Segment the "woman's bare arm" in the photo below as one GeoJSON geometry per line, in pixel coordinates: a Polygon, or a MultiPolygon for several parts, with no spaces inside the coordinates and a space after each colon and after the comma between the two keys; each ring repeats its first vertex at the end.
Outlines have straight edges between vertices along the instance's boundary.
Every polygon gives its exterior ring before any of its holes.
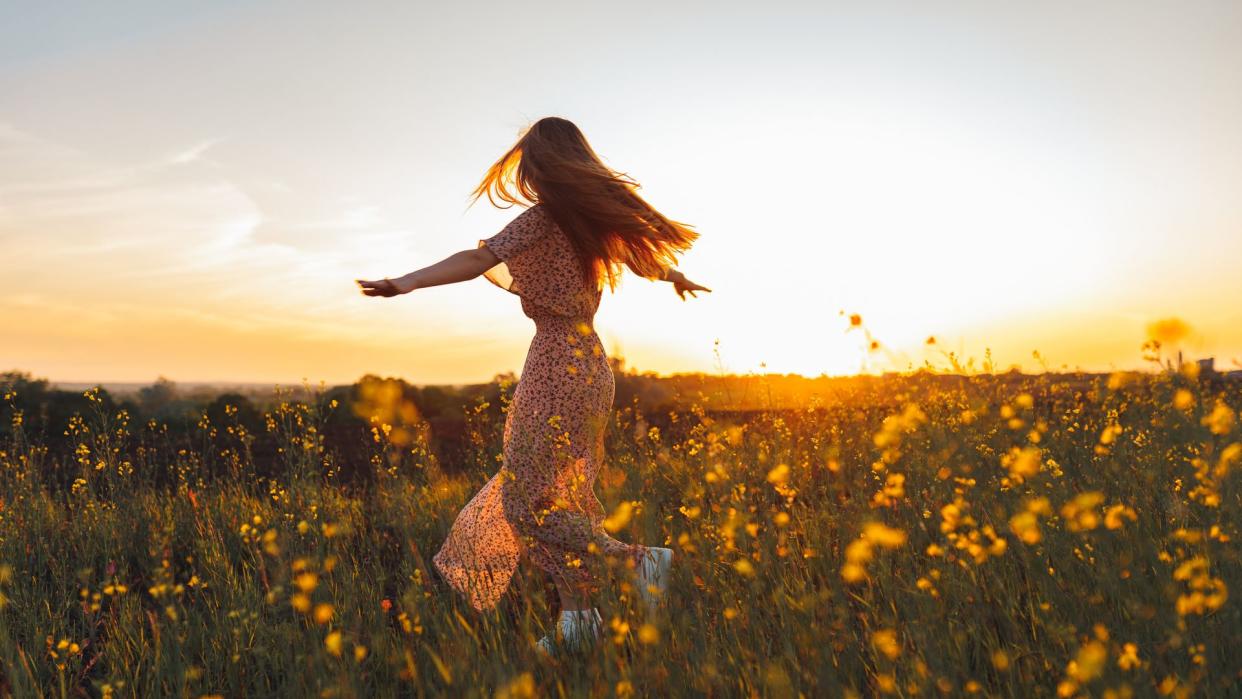
{"type": "Polygon", "coordinates": [[[682,273],[673,267],[669,267],[664,270],[664,273],[660,280],[672,283],[677,294],[684,302],[686,293],[689,293],[691,297],[697,298],[695,291],[704,291],[710,293],[711,289],[691,281],[682,273]]]}
{"type": "Polygon", "coordinates": [[[475,278],[501,262],[493,252],[484,247],[457,252],[436,263],[394,279],[372,280],[356,280],[365,295],[389,297],[407,293],[416,289],[461,282],[475,278]]]}

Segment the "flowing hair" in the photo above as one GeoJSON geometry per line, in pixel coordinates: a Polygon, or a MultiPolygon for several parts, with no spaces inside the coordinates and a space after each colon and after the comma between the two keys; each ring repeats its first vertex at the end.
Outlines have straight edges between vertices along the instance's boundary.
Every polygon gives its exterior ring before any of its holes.
{"type": "Polygon", "coordinates": [[[677,264],[677,255],[687,251],[699,234],[689,225],[668,219],[637,194],[640,185],[627,175],[613,170],[604,164],[575,124],[563,118],[548,117],[537,120],[489,170],[473,192],[472,204],[485,194],[493,205],[505,209],[515,204],[542,205],[569,239],[583,265],[584,277],[594,286],[604,279],[613,290],[622,265],[644,278],[661,278],[665,269],[677,264]]]}

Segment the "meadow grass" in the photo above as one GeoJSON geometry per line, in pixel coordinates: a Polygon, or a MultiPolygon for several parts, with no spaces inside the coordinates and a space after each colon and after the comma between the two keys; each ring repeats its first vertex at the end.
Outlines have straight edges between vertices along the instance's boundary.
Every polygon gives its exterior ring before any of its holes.
{"type": "Polygon", "coordinates": [[[367,464],[343,464],[323,440],[322,420],[335,406],[312,394],[283,402],[266,414],[267,431],[279,447],[280,474],[260,475],[241,424],[200,423],[197,447],[163,442],[158,425],[132,430],[125,417],[99,408],[64,426],[77,449],[61,456],[30,440],[15,410],[0,451],[0,691],[15,696],[482,696],[1074,696],[1229,695],[1242,677],[1242,615],[1227,593],[1239,586],[1239,385],[1178,373],[1081,379],[909,376],[874,382],[828,405],[733,414],[696,408],[645,416],[629,405],[616,409],[597,491],[611,514],[605,524],[620,539],[673,547],[677,556],[665,607],[647,617],[622,565],[596,599],[607,625],[604,643],[586,652],[545,660],[533,648],[554,615],[544,575],[525,565],[498,609],[480,615],[440,582],[429,563],[459,508],[499,465],[499,425],[475,419],[476,452],[469,463],[437,464],[420,436],[397,432],[375,411],[367,464]],[[365,479],[342,479],[345,466],[369,472],[365,479]]]}

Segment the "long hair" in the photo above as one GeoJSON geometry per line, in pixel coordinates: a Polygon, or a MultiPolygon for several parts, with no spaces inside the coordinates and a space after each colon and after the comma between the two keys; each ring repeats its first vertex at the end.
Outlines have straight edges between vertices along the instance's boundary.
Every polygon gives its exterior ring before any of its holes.
{"type": "Polygon", "coordinates": [[[493,205],[504,209],[515,204],[542,205],[569,239],[583,264],[585,277],[593,286],[606,279],[610,289],[614,289],[622,265],[644,278],[658,278],[666,267],[675,265],[679,254],[685,252],[699,235],[689,225],[668,219],[637,194],[638,183],[627,175],[612,170],[601,161],[577,126],[564,118],[548,117],[536,121],[499,160],[495,161],[473,193],[472,203],[485,195],[493,205]]]}

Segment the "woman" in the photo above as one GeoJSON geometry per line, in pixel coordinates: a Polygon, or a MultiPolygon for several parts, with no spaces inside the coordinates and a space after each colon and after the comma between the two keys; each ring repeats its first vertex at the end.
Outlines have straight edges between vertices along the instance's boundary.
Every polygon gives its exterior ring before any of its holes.
{"type": "MultiPolygon", "coordinates": [[[[554,579],[562,604],[558,636],[571,647],[600,634],[601,618],[588,599],[601,583],[600,553],[634,561],[640,594],[651,604],[663,592],[672,556],[670,549],[627,544],[610,537],[603,528],[604,511],[592,489],[603,459],[603,442],[614,395],[614,376],[592,323],[606,282],[613,290],[622,264],[639,276],[671,282],[680,297],[709,289],[690,281],[672,266],[699,235],[686,225],[666,218],[636,194],[637,183],[604,165],[574,123],[553,116],[537,121],[489,170],[473,194],[476,202],[484,193],[495,206],[530,205],[496,235],[435,264],[394,279],[358,281],[365,295],[391,297],[421,288],[464,281],[480,276],[521,297],[522,311],[535,322],[536,330],[506,418],[502,468],[461,510],[433,563],[442,576],[479,611],[493,607],[506,589],[523,553],[554,579]]],[[[551,653],[556,633],[542,639],[538,647],[551,653]]]]}

